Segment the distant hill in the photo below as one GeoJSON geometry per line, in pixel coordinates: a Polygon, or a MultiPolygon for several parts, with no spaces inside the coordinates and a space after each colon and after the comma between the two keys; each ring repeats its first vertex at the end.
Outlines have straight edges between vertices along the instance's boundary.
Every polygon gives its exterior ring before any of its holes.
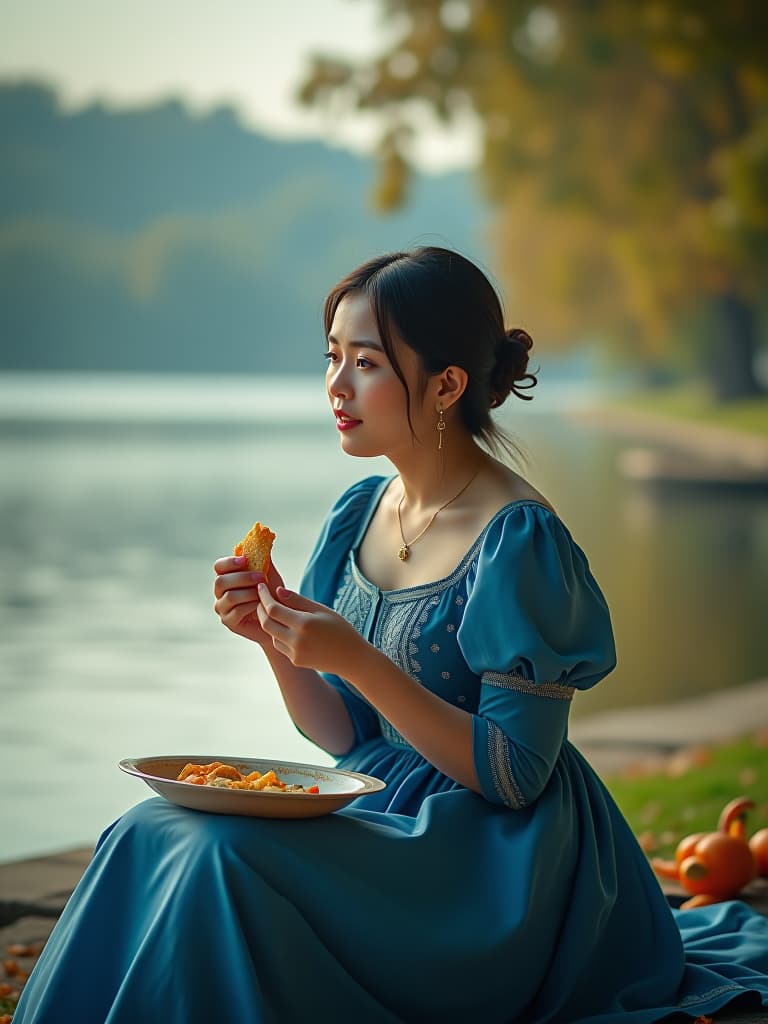
{"type": "Polygon", "coordinates": [[[372,165],[352,154],[317,143],[274,141],[246,129],[229,106],[197,117],[178,99],[132,110],[114,111],[96,103],[77,112],[62,112],[55,92],[43,83],[0,84],[0,368],[306,372],[318,364],[323,341],[320,314],[324,293],[342,274],[373,253],[423,242],[450,245],[488,265],[491,261],[483,235],[487,213],[466,174],[420,177],[408,208],[391,217],[377,216],[369,206],[372,165]]]}

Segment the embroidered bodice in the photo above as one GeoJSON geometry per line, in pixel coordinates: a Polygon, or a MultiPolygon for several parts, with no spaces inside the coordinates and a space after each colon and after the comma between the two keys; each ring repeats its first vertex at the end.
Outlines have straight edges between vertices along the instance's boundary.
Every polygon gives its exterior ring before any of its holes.
{"type": "MultiPolygon", "coordinates": [[[[521,807],[546,780],[566,735],[568,707],[575,689],[592,686],[614,666],[614,650],[608,610],[584,556],[556,515],[539,503],[524,500],[504,506],[489,522],[451,574],[433,583],[383,592],[362,574],[356,558],[359,544],[388,480],[374,477],[350,489],[332,511],[302,584],[303,593],[332,606],[405,672],[441,698],[473,715],[473,745],[478,775],[490,799],[521,807]]],[[[344,696],[360,743],[378,735],[396,746],[410,746],[391,724],[343,680],[328,677],[344,696]]]]}

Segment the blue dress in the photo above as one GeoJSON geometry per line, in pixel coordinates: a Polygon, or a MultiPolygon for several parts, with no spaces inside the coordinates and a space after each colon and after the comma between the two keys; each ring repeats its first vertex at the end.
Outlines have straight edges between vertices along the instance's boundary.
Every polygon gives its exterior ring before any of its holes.
{"type": "Polygon", "coordinates": [[[182,809],[157,797],[138,804],[104,832],[91,863],[61,917],[20,1000],[14,1024],[73,1022],[80,1024],[308,1024],[438,1024],[649,1024],[677,1012],[689,1018],[714,1012],[739,996],[746,1006],[768,1005],[768,921],[737,900],[684,913],[671,910],[632,833],[593,770],[566,738],[572,693],[594,686],[615,664],[609,612],[583,554],[557,516],[533,501],[513,502],[496,514],[450,576],[431,584],[383,592],[364,577],[356,562],[357,547],[388,480],[370,477],[346,491],[329,514],[301,585],[307,596],[337,608],[360,632],[421,684],[473,716],[473,753],[483,795],[468,791],[435,769],[385,720],[340,678],[328,677],[342,695],[354,723],[356,743],[338,765],[385,779],[388,788],[323,819],[282,821],[213,815],[182,809]]]}

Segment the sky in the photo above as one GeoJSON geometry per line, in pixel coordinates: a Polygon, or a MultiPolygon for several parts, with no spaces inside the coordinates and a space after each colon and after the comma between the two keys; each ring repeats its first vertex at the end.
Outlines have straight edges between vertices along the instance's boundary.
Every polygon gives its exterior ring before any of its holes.
{"type": "MultiPolygon", "coordinates": [[[[45,79],[57,88],[67,109],[75,109],[97,98],[115,107],[133,106],[162,97],[181,96],[192,109],[203,111],[225,102],[237,107],[245,124],[273,136],[323,138],[332,144],[367,151],[376,135],[373,117],[361,117],[346,123],[298,107],[292,97],[313,52],[364,58],[376,53],[394,30],[380,21],[376,0],[0,0],[0,80],[45,79]]],[[[423,129],[415,156],[421,167],[437,170],[469,165],[477,156],[477,139],[469,124],[454,133],[423,129]]]]}

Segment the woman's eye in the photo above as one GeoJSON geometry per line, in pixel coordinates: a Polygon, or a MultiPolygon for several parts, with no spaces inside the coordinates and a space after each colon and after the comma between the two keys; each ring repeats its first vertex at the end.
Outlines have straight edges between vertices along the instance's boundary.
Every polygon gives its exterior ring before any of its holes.
{"type": "MultiPolygon", "coordinates": [[[[373,368],[375,364],[365,357],[361,356],[357,356],[355,363],[355,367],[364,369],[373,368]]],[[[337,363],[339,360],[339,354],[331,350],[328,350],[323,353],[323,357],[328,363],[333,364],[337,363]]]]}

